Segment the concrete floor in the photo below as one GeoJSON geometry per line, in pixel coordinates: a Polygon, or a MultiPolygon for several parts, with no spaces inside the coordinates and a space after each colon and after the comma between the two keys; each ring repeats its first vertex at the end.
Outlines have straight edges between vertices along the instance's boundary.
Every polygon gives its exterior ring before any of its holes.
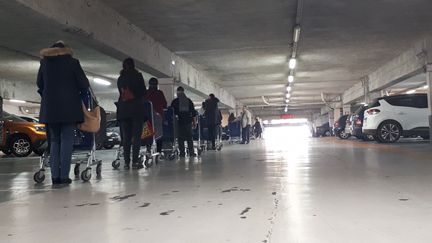
{"type": "Polygon", "coordinates": [[[200,159],[165,162],[152,169],[136,171],[112,170],[110,164],[113,151],[105,151],[100,155],[105,161],[102,180],[91,179],[91,183],[74,182],[70,187],[53,188],[49,183],[37,187],[31,180],[38,160],[27,160],[4,159],[0,163],[0,242],[159,242],[211,243],[230,242],[344,242],[432,242],[432,232],[431,147],[426,143],[408,141],[393,145],[383,145],[353,141],[341,141],[334,138],[316,139],[304,139],[255,141],[249,145],[227,145],[222,152],[208,152],[200,159]]]}

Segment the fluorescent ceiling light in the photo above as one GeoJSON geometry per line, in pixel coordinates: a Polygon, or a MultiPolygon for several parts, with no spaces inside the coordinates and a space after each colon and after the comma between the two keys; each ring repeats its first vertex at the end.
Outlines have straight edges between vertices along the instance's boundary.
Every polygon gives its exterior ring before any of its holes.
{"type": "Polygon", "coordinates": [[[286,96],[286,97],[288,100],[291,96],[291,94],[287,93],[286,96]]]}
{"type": "Polygon", "coordinates": [[[291,58],[289,61],[289,68],[291,69],[295,69],[296,68],[296,64],[297,62],[295,58],[291,58]]]}
{"type": "Polygon", "coordinates": [[[405,93],[407,94],[413,94],[417,91],[415,90],[410,90],[405,93]]]}
{"type": "Polygon", "coordinates": [[[288,82],[290,83],[294,82],[294,76],[293,75],[289,75],[288,78],[288,82]]]}
{"type": "Polygon", "coordinates": [[[13,103],[26,103],[26,101],[13,99],[8,100],[13,103]]]}
{"type": "Polygon", "coordinates": [[[429,87],[430,86],[427,85],[423,86],[423,89],[428,89],[429,87]]]}
{"type": "Polygon", "coordinates": [[[173,59],[171,63],[173,65],[175,65],[176,63],[173,59]]]}
{"type": "Polygon", "coordinates": [[[283,111],[288,112],[288,107],[285,107],[285,110],[283,111]]]}
{"type": "Polygon", "coordinates": [[[291,101],[288,99],[287,98],[285,102],[288,103],[291,101]]]}
{"type": "Polygon", "coordinates": [[[286,92],[290,92],[292,89],[292,87],[291,86],[287,86],[286,90],[288,91],[286,92]]]}
{"type": "Polygon", "coordinates": [[[106,86],[110,86],[111,84],[112,83],[104,79],[100,78],[93,78],[93,81],[98,84],[106,86]]]}
{"type": "Polygon", "coordinates": [[[294,42],[298,42],[300,38],[301,28],[298,24],[294,29],[294,33],[293,40],[294,42]]]}

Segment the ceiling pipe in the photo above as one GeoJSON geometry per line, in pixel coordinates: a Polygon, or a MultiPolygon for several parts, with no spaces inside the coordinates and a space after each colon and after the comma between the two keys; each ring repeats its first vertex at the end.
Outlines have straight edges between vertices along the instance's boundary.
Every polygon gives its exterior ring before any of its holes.
{"type": "Polygon", "coordinates": [[[264,103],[268,106],[285,106],[288,104],[276,103],[271,103],[263,96],[261,96],[262,99],[264,103]]]}

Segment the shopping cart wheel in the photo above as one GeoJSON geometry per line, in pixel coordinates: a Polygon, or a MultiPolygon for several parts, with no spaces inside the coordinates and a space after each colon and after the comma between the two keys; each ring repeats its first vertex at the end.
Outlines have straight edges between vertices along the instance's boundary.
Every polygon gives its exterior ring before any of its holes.
{"type": "Polygon", "coordinates": [[[33,176],[35,182],[37,183],[41,183],[45,180],[45,176],[44,172],[40,170],[41,171],[39,171],[34,174],[34,178],[33,176]]]}
{"type": "Polygon", "coordinates": [[[165,160],[165,153],[161,153],[159,157],[160,160],[165,160]]]}
{"type": "Polygon", "coordinates": [[[222,149],[222,145],[221,145],[217,147],[217,151],[221,151],[222,149]]]}
{"type": "Polygon", "coordinates": [[[84,172],[83,170],[81,174],[81,178],[84,182],[88,182],[91,178],[92,174],[91,173],[91,168],[89,168],[85,169],[84,172]]]}
{"type": "Polygon", "coordinates": [[[198,148],[197,153],[199,157],[202,153],[202,150],[200,149],[199,150],[198,148]]]}
{"type": "Polygon", "coordinates": [[[118,169],[120,166],[120,161],[119,160],[115,160],[112,162],[112,166],[114,169],[118,169]]]}
{"type": "Polygon", "coordinates": [[[151,159],[146,159],[144,162],[145,167],[148,168],[152,167],[153,163],[153,159],[149,158],[151,159]]]}
{"type": "Polygon", "coordinates": [[[171,160],[171,161],[175,159],[176,158],[176,154],[175,153],[171,153],[169,156],[169,160],[171,160]]]}
{"type": "Polygon", "coordinates": [[[80,174],[80,164],[75,164],[74,169],[74,173],[75,177],[78,177],[80,174]]]}
{"type": "Polygon", "coordinates": [[[102,171],[102,164],[98,163],[100,164],[97,164],[96,168],[96,172],[97,176],[100,176],[102,171]]]}

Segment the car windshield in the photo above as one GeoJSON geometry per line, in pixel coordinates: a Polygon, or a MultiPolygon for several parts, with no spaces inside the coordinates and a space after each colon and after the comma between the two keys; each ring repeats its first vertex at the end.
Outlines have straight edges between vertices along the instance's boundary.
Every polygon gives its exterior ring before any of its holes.
{"type": "Polygon", "coordinates": [[[27,121],[15,115],[10,114],[6,112],[4,112],[3,111],[1,120],[3,121],[20,122],[27,122],[27,121]]]}

